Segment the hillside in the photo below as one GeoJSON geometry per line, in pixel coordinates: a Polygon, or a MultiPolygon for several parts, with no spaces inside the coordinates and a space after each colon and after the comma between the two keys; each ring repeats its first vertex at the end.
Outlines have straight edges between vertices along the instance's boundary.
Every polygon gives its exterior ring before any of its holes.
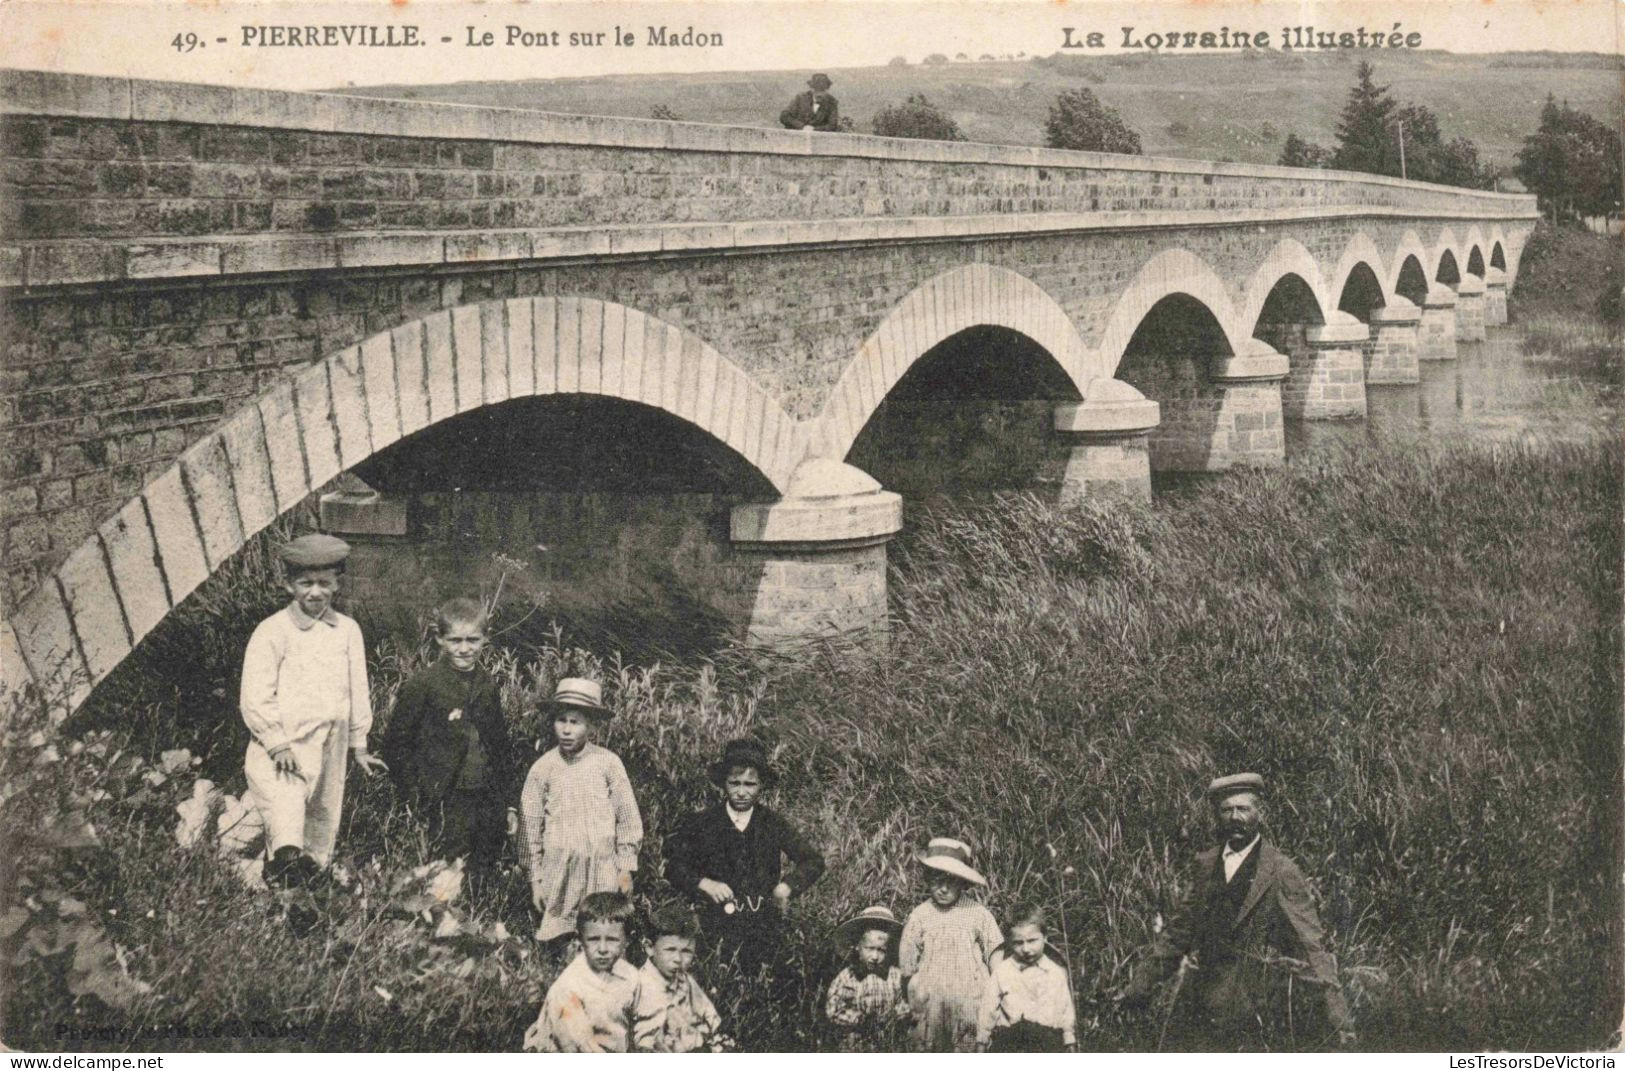
{"type": "MultiPolygon", "coordinates": [[[[1218,55],[1131,54],[829,70],[842,111],[865,133],[878,110],[920,92],[951,114],[971,141],[1041,145],[1049,103],[1065,88],[1088,86],[1140,133],[1147,154],[1273,163],[1288,132],[1328,145],[1358,59],[1354,53],[1288,53],[1268,51],[1218,55]]],[[[1518,146],[1537,121],[1540,106],[1548,91],[1605,120],[1620,121],[1619,61],[1597,54],[1513,53],[1485,56],[1423,51],[1376,56],[1377,80],[1400,98],[1424,103],[1438,114],[1445,137],[1468,136],[1496,166],[1509,167],[1518,146]]],[[[508,82],[468,82],[437,86],[382,86],[341,89],[352,94],[503,106],[582,114],[647,117],[658,103],[688,121],[769,127],[809,71],[624,76],[508,82]]]]}

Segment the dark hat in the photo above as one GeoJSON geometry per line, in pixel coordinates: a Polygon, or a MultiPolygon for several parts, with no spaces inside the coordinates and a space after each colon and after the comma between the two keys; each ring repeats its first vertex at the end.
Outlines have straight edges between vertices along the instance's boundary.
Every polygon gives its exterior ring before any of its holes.
{"type": "Polygon", "coordinates": [[[600,718],[608,718],[613,713],[603,705],[601,684],[587,678],[564,678],[558,681],[553,696],[543,704],[544,709],[555,711],[562,709],[576,710],[600,718]]]}
{"type": "Polygon", "coordinates": [[[863,933],[871,929],[879,929],[885,931],[895,938],[901,933],[902,925],[888,908],[882,905],[875,905],[865,909],[857,915],[842,923],[835,931],[838,944],[844,947],[854,944],[863,933]]]}
{"type": "Polygon", "coordinates": [[[296,538],[278,548],[278,556],[290,568],[327,568],[336,566],[345,561],[351,552],[351,546],[337,537],[320,533],[311,533],[296,538]]]}
{"type": "Polygon", "coordinates": [[[1217,802],[1231,795],[1247,792],[1263,797],[1267,794],[1265,782],[1262,776],[1256,773],[1241,773],[1217,778],[1209,783],[1206,793],[1210,802],[1217,802]]]}
{"type": "Polygon", "coordinates": [[[831,79],[824,73],[816,73],[809,79],[807,84],[816,91],[823,91],[827,90],[831,87],[832,83],[831,79]]]}
{"type": "Polygon", "coordinates": [[[724,784],[730,771],[737,767],[755,768],[765,787],[773,783],[777,778],[764,746],[756,741],[748,739],[735,739],[726,744],[721,758],[709,766],[709,776],[712,783],[720,787],[724,784]]]}
{"type": "Polygon", "coordinates": [[[952,838],[932,838],[928,843],[926,851],[915,855],[916,862],[928,868],[939,870],[972,884],[983,886],[987,884],[985,879],[972,865],[972,854],[968,844],[952,838]]]}

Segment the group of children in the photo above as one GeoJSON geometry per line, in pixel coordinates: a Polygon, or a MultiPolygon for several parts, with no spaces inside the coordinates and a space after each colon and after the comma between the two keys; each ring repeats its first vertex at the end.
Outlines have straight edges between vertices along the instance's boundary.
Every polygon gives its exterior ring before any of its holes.
{"type": "MultiPolygon", "coordinates": [[[[519,834],[540,924],[535,935],[568,959],[525,1037],[525,1048],[546,1051],[715,1051],[728,1045],[715,1005],[689,972],[702,933],[713,951],[751,977],[773,965],[788,902],[822,875],[823,857],[790,822],[757,799],[776,779],[770,757],[756,741],[732,740],[708,772],[722,803],[690,816],[666,842],[666,879],[699,909],[674,904],[654,913],[642,969],[628,964],[633,885],[644,832],[634,790],[619,757],[592,741],[609,712],[596,681],[561,679],[548,706],[557,745],[531,764],[511,808],[520,762],[505,726],[496,682],[478,665],[488,631],[485,610],[473,600],[451,600],[436,615],[437,662],[401,685],[379,759],[366,750],[372,718],[360,628],[332,606],[349,547],[332,536],[310,535],[282,547],[290,604],[256,628],[245,655],[241,710],[252,735],[244,763],[251,795],[266,821],[269,883],[293,886],[319,880],[332,854],[342,800],[347,751],[367,775],[390,769],[415,809],[425,814],[438,853],[467,859],[472,881],[491,871],[508,835],[519,834]]],[[[1008,941],[988,909],[965,894],[986,883],[963,842],[938,837],[915,857],[928,876],[930,896],[901,923],[883,906],[870,907],[840,926],[836,935],[851,960],[829,985],[824,1013],[847,1047],[866,1047],[905,1026],[926,1050],[1057,1051],[1073,1047],[1074,1013],[1068,971],[1048,956],[1043,912],[1025,907],[1010,917],[1008,941]]]]}

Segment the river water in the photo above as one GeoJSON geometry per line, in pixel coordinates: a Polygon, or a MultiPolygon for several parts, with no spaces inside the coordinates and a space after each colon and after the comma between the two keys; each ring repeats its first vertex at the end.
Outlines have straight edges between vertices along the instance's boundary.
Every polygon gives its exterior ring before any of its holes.
{"type": "Polygon", "coordinates": [[[1621,428],[1620,383],[1610,381],[1609,369],[1618,370],[1618,361],[1596,360],[1597,348],[1619,342],[1583,327],[1576,330],[1594,337],[1591,356],[1555,357],[1548,346],[1524,346],[1527,332],[1517,325],[1491,329],[1487,342],[1458,343],[1458,360],[1421,362],[1421,383],[1407,386],[1368,386],[1366,420],[1287,422],[1287,461],[1368,439],[1403,445],[1436,445],[1482,442],[1534,445],[1586,441],[1611,432],[1617,439],[1621,428]]]}

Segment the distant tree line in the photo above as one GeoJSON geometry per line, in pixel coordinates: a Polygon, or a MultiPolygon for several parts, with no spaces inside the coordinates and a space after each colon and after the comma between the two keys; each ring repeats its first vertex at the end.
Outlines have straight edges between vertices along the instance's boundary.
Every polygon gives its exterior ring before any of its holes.
{"type": "MultiPolygon", "coordinates": [[[[1375,85],[1372,67],[1363,61],[1338,122],[1336,146],[1329,149],[1289,133],[1277,162],[1284,166],[1337,169],[1406,177],[1429,182],[1473,188],[1494,187],[1495,170],[1481,162],[1476,144],[1463,136],[1445,141],[1435,114],[1425,106],[1391,98],[1388,87],[1375,85]]],[[[1616,213],[1622,208],[1622,141],[1619,130],[1548,95],[1536,131],[1525,139],[1512,172],[1525,188],[1536,194],[1542,211],[1555,221],[1616,213]]]]}
{"type": "Polygon", "coordinates": [[[1424,105],[1396,100],[1389,93],[1389,87],[1375,85],[1372,65],[1362,61],[1357,69],[1356,80],[1338,120],[1336,147],[1328,149],[1289,133],[1277,162],[1291,167],[1325,167],[1415,179],[1421,181],[1472,188],[1490,188],[1495,185],[1495,171],[1481,162],[1476,144],[1464,136],[1445,140],[1435,113],[1424,105]]]}

